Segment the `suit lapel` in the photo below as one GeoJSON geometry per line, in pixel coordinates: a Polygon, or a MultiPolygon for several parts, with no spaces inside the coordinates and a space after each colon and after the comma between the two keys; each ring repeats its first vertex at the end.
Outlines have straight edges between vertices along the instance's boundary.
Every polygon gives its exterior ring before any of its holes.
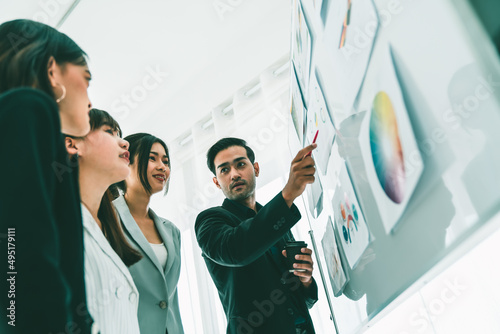
{"type": "Polygon", "coordinates": [[[160,264],[155,253],[131,214],[127,204],[123,196],[121,196],[114,200],[113,202],[118,210],[120,217],[122,221],[123,225],[131,237],[136,243],[148,258],[156,267],[160,272],[163,272],[163,269],[160,264]]]}
{"type": "Polygon", "coordinates": [[[167,262],[165,268],[163,272],[165,277],[170,268],[171,268],[176,256],[176,253],[172,231],[172,229],[168,226],[166,221],[158,217],[154,212],[155,211],[150,210],[150,215],[152,218],[160,235],[167,250],[167,262]]]}
{"type": "Polygon", "coordinates": [[[86,207],[82,205],[81,208],[82,212],[84,229],[88,231],[90,235],[96,242],[103,252],[113,261],[115,265],[124,275],[131,286],[135,287],[135,285],[128,270],[128,269],[121,259],[111,246],[96,222],[86,207]]]}

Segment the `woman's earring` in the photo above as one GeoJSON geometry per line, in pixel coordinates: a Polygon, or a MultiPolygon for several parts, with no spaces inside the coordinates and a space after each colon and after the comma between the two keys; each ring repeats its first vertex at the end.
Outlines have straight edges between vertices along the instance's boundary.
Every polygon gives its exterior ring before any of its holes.
{"type": "Polygon", "coordinates": [[[65,98],[66,94],[66,89],[64,85],[57,83],[57,85],[60,85],[62,90],[62,94],[61,97],[56,100],[57,103],[59,103],[65,98]]]}

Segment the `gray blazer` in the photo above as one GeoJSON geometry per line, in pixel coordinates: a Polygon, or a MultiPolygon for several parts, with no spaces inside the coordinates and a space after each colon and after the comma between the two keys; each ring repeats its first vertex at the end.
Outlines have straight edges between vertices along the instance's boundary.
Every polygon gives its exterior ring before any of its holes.
{"type": "Polygon", "coordinates": [[[168,255],[165,271],[161,266],[153,250],[132,216],[123,195],[112,202],[119,214],[125,234],[133,247],[140,251],[143,258],[135,264],[129,267],[130,272],[139,292],[139,309],[138,313],[139,323],[141,333],[150,334],[165,334],[167,330],[169,334],[184,334],[178,302],[177,284],[179,279],[181,262],[180,253],[181,242],[179,229],[168,220],[158,217],[150,208],[149,213],[167,249],[168,255]]]}

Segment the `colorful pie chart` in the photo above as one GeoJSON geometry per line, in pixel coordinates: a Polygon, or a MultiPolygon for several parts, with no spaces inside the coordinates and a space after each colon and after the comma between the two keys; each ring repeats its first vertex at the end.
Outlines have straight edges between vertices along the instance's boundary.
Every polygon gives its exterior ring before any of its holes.
{"type": "Polygon", "coordinates": [[[404,163],[404,157],[399,134],[397,120],[392,103],[387,93],[381,91],[374,98],[370,123],[370,142],[372,157],[378,179],[384,191],[392,201],[399,204],[403,201],[405,190],[405,181],[406,177],[404,163]]]}

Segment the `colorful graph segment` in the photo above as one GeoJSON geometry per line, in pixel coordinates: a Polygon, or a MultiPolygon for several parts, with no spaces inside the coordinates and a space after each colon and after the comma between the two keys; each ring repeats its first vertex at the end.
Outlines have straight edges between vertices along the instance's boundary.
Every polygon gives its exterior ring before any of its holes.
{"type": "Polygon", "coordinates": [[[404,157],[399,134],[397,120],[392,103],[387,93],[381,91],[375,96],[372,107],[372,112],[370,122],[370,142],[372,157],[378,179],[387,196],[394,202],[399,204],[403,201],[405,192],[405,184],[406,176],[404,164],[404,157]]]}
{"type": "Polygon", "coordinates": [[[349,200],[347,193],[344,193],[344,202],[339,204],[340,213],[342,218],[342,232],[344,239],[346,243],[353,243],[354,234],[358,231],[358,215],[357,210],[354,204],[350,205],[349,200]]]}

